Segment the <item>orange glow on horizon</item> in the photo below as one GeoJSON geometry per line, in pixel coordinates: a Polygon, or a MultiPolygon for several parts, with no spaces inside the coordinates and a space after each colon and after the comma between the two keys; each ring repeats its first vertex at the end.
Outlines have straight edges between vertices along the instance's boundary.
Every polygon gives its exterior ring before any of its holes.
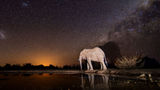
{"type": "Polygon", "coordinates": [[[34,59],[33,57],[34,64],[39,65],[49,66],[50,64],[55,65],[57,65],[56,60],[57,62],[57,57],[53,56],[45,55],[40,55],[36,56],[34,59]]]}

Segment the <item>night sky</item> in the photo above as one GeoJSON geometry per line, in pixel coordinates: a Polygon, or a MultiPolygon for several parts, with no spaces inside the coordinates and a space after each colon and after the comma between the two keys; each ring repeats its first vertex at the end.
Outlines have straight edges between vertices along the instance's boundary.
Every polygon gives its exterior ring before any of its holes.
{"type": "Polygon", "coordinates": [[[20,64],[27,63],[48,65],[51,64],[60,66],[66,64],[74,64],[78,63],[78,56],[80,51],[84,48],[88,48],[93,46],[102,44],[108,41],[108,32],[113,30],[112,29],[116,23],[122,20],[137,9],[142,6],[146,8],[148,4],[148,0],[0,0],[0,64],[3,65],[7,63],[16,64],[20,64]]]}

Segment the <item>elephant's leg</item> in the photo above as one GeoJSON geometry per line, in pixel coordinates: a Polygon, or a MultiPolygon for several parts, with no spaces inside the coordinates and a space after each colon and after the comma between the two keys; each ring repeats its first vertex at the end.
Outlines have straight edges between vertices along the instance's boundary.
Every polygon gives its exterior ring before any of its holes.
{"type": "Polygon", "coordinates": [[[102,75],[103,79],[102,77],[103,81],[103,83],[107,85],[105,85],[107,89],[108,87],[109,89],[109,83],[108,85],[109,77],[109,76],[105,74],[106,75],[102,75]]]}
{"type": "Polygon", "coordinates": [[[93,68],[90,58],[88,61],[90,68],[90,70],[93,70],[93,68]]]}
{"type": "Polygon", "coordinates": [[[104,84],[105,81],[105,78],[102,74],[102,78],[104,84]]]}
{"type": "Polygon", "coordinates": [[[100,61],[101,70],[103,70],[103,65],[100,61]]]}
{"type": "Polygon", "coordinates": [[[104,83],[108,84],[109,76],[108,75],[104,75],[104,83]]]}
{"type": "Polygon", "coordinates": [[[87,70],[89,70],[90,69],[89,64],[87,61],[87,70]]]}
{"type": "Polygon", "coordinates": [[[107,68],[104,62],[102,60],[101,64],[102,62],[103,70],[104,70],[108,69],[107,68]]]}
{"type": "Polygon", "coordinates": [[[88,74],[89,83],[92,88],[94,88],[94,75],[92,74],[88,74]]]}
{"type": "Polygon", "coordinates": [[[81,77],[81,87],[84,88],[84,79],[82,74],[81,77]]]}
{"type": "Polygon", "coordinates": [[[95,75],[91,74],[91,80],[90,84],[93,89],[94,87],[94,76],[95,75]]]}

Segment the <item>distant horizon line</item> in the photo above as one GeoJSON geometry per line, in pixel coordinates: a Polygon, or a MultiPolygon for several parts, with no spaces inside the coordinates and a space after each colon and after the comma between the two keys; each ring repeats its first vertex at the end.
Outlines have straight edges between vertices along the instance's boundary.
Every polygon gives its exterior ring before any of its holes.
{"type": "Polygon", "coordinates": [[[12,63],[6,63],[4,64],[0,64],[0,66],[5,66],[7,64],[14,65],[18,65],[22,66],[28,64],[30,64],[34,66],[38,66],[41,65],[46,66],[50,66],[50,65],[58,67],[69,66],[80,65],[75,63],[74,64],[70,64],[58,65],[50,64],[46,65],[42,64],[35,64],[29,63],[25,63],[19,64],[21,63],[16,63],[10,64],[12,63]]]}

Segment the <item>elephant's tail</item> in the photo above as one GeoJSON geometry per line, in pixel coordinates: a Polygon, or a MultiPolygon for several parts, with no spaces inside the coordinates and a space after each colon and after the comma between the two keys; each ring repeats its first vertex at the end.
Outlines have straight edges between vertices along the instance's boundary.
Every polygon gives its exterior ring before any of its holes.
{"type": "Polygon", "coordinates": [[[108,65],[107,60],[105,55],[104,60],[104,62],[107,67],[108,67],[108,65]]]}

